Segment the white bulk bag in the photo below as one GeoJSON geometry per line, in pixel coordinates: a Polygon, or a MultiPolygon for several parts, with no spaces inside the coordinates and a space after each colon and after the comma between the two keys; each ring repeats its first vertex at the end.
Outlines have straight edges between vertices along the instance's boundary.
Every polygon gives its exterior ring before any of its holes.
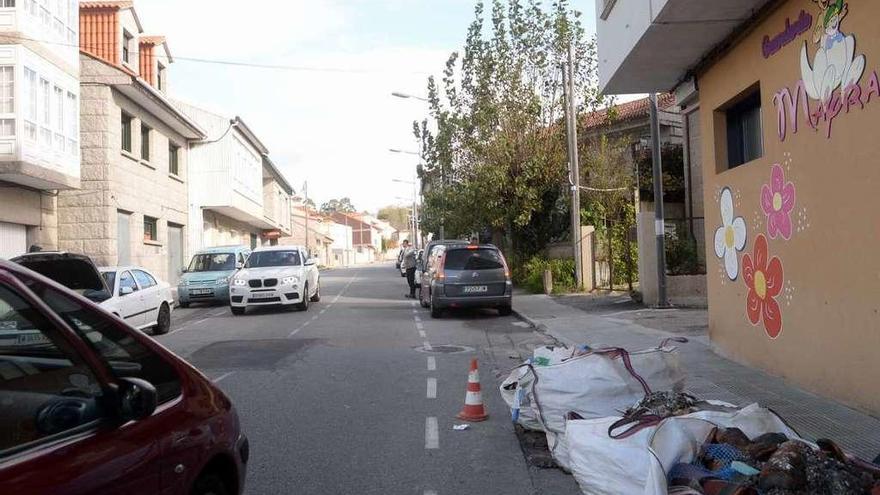
{"type": "MultiPolygon", "coordinates": [[[[688,463],[692,461],[715,427],[739,427],[750,439],[766,433],[782,433],[793,439],[800,439],[799,435],[774,413],[755,404],[733,411],[702,411],[667,419],[655,426],[646,427],[626,438],[614,439],[608,436],[609,427],[621,417],[566,421],[566,443],[571,470],[585,495],[667,495],[667,472],[678,462],[688,463]]],[[[717,405],[731,405],[712,401],[717,405]]]]}
{"type": "MultiPolygon", "coordinates": [[[[587,419],[618,415],[645,396],[645,389],[638,380],[628,371],[620,354],[599,349],[547,366],[534,366],[525,364],[513,370],[500,387],[501,395],[512,409],[519,408],[518,422],[526,428],[541,431],[547,431],[559,434],[564,432],[564,416],[572,411],[587,419]]],[[[680,362],[677,347],[662,345],[658,347],[628,353],[632,367],[652,390],[675,391],[683,390],[685,378],[680,362]]]]}

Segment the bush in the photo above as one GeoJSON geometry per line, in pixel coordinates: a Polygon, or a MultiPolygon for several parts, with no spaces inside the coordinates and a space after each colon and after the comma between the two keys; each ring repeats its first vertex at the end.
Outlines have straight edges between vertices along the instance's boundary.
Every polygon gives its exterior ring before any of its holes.
{"type": "Polygon", "coordinates": [[[671,275],[685,275],[700,274],[705,272],[699,260],[696,242],[687,236],[679,236],[667,234],[665,239],[667,270],[671,275]]]}
{"type": "Polygon", "coordinates": [[[549,260],[536,256],[524,263],[514,274],[514,278],[518,285],[532,293],[543,293],[543,272],[548,269],[552,272],[554,293],[564,293],[576,291],[575,268],[575,263],[573,259],[557,259],[549,260]]]}

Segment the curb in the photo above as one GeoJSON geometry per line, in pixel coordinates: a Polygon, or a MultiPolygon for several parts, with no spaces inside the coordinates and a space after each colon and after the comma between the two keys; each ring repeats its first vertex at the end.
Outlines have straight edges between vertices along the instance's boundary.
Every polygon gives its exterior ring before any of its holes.
{"type": "Polygon", "coordinates": [[[526,314],[519,311],[515,309],[513,309],[512,313],[514,317],[526,323],[534,330],[539,333],[550,335],[548,329],[546,325],[538,322],[526,314]]]}

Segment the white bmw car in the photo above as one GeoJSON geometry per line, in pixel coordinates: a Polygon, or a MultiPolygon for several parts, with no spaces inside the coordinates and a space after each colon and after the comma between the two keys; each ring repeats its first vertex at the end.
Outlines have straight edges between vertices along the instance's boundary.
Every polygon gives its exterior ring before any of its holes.
{"type": "Polygon", "coordinates": [[[305,248],[301,246],[266,246],[254,250],[241,270],[235,273],[230,282],[230,305],[232,313],[236,315],[243,315],[248,307],[278,305],[293,306],[302,311],[308,310],[309,302],[320,302],[320,279],[316,259],[307,257],[305,248]]]}
{"type": "Polygon", "coordinates": [[[172,292],[169,284],[156,278],[152,273],[143,268],[135,266],[125,266],[121,267],[103,267],[99,269],[111,294],[110,298],[99,304],[135,328],[141,330],[151,328],[154,334],[162,335],[168,332],[171,325],[171,314],[174,303],[172,292]]]}

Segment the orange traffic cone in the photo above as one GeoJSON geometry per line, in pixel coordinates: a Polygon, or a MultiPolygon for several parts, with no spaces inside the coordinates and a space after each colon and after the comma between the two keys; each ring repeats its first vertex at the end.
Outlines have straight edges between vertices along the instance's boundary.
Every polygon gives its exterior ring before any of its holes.
{"type": "Polygon", "coordinates": [[[482,399],[477,359],[475,357],[471,362],[468,379],[466,396],[464,406],[462,410],[457,416],[458,419],[471,422],[477,422],[486,420],[489,417],[485,410],[482,399]]]}

